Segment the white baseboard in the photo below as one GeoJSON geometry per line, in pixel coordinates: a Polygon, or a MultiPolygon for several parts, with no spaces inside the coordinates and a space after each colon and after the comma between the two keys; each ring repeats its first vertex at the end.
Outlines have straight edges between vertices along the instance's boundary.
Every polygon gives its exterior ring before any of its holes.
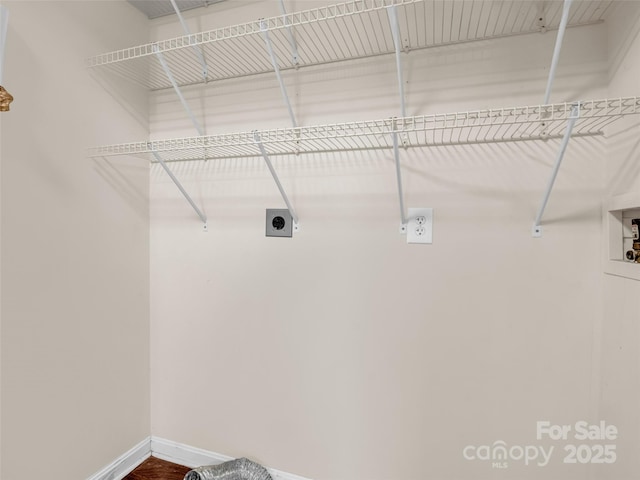
{"type": "Polygon", "coordinates": [[[205,465],[212,465],[222,463],[233,459],[234,458],[200,449],[161,438],[153,436],[151,438],[151,451],[153,456],[157,458],[193,468],[205,465]]]}
{"type": "Polygon", "coordinates": [[[148,437],[119,457],[99,472],[88,478],[87,480],[122,480],[126,475],[132,471],[151,455],[151,438],[148,437]]]}
{"type": "MultiPolygon", "coordinates": [[[[151,436],[151,452],[154,457],[169,461],[189,467],[194,468],[198,466],[219,464],[234,459],[232,457],[204,450],[157,437],[151,436]]],[[[266,468],[274,480],[310,480],[307,478],[267,467],[266,468]]]]}
{"type": "MultiPolygon", "coordinates": [[[[152,455],[157,458],[193,468],[198,466],[218,464],[235,459],[232,457],[194,447],[153,436],[145,439],[97,473],[86,480],[121,480],[143,462],[152,455]]],[[[311,480],[301,476],[266,467],[273,480],[311,480]]]]}

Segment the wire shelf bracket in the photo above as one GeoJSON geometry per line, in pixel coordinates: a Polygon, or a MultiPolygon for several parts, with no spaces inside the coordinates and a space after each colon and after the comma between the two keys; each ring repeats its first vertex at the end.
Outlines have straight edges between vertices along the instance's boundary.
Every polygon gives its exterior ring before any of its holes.
{"type": "Polygon", "coordinates": [[[297,45],[290,22],[289,18],[287,17],[287,13],[284,4],[284,0],[280,0],[279,3],[281,13],[283,18],[284,18],[290,45],[291,47],[292,62],[296,70],[299,66],[299,57],[297,45]]]}
{"type": "Polygon", "coordinates": [[[282,185],[263,144],[259,131],[254,131],[253,134],[255,143],[258,147],[263,158],[271,174],[293,220],[293,233],[299,231],[299,224],[298,217],[282,185]]]}
{"type": "Polygon", "coordinates": [[[203,136],[205,133],[183,95],[171,72],[167,63],[162,53],[156,50],[156,56],[162,67],[167,77],[171,83],[182,105],[192,122],[199,135],[203,136]]]}
{"type": "Polygon", "coordinates": [[[189,203],[203,223],[203,231],[208,231],[207,219],[203,212],[201,211],[176,177],[166,164],[158,152],[152,151],[152,154],[156,160],[160,164],[167,174],[189,203]]]}
{"type": "MultiPolygon", "coordinates": [[[[205,135],[205,131],[201,126],[183,95],[179,85],[174,76],[162,52],[159,48],[157,44],[153,44],[152,49],[161,66],[164,73],[173,88],[181,103],[185,111],[191,120],[196,130],[200,136],[205,135]]],[[[201,62],[203,78],[206,84],[208,70],[204,55],[201,48],[197,45],[193,45],[194,50],[198,56],[201,62]]],[[[187,36],[191,36],[187,25],[183,18],[175,0],[170,0],[173,7],[187,36]]]]}
{"type": "MultiPolygon", "coordinates": [[[[178,85],[175,81],[168,66],[165,61],[162,53],[156,52],[157,57],[171,82],[182,104],[193,123],[199,135],[203,137],[204,133],[201,127],[183,96],[178,85]]],[[[194,209],[204,224],[203,228],[206,233],[207,230],[207,219],[194,202],[181,184],[173,174],[164,161],[156,151],[152,151],[151,153],[157,161],[163,168],[168,175],[194,209]]]]}
{"type": "MultiPolygon", "coordinates": [[[[406,118],[406,110],[402,62],[401,54],[402,48],[400,37],[400,30],[396,6],[392,5],[387,8],[387,13],[392,34],[395,52],[399,97],[401,116],[406,118]]],[[[395,119],[393,121],[393,131],[392,135],[393,149],[396,171],[396,177],[399,201],[400,215],[401,222],[400,227],[400,233],[405,235],[407,228],[407,219],[405,213],[403,188],[402,181],[400,159],[397,127],[395,119]]],[[[408,147],[406,138],[403,138],[403,146],[408,147]]]]}
{"type": "Polygon", "coordinates": [[[407,219],[405,214],[404,199],[402,180],[401,172],[401,168],[399,156],[398,137],[398,133],[394,130],[392,133],[393,150],[395,162],[396,172],[397,187],[398,191],[400,215],[401,222],[400,229],[400,234],[406,234],[407,228],[407,219]]]}
{"type": "MultiPolygon", "coordinates": [[[[205,134],[183,95],[180,88],[175,80],[167,63],[164,58],[163,54],[155,49],[156,56],[179,99],[188,116],[189,116],[196,130],[201,137],[205,134]]],[[[207,218],[198,207],[190,196],[166,164],[162,157],[157,152],[152,150],[152,155],[161,166],[187,200],[203,223],[203,231],[208,231],[207,218]]],[[[179,11],[173,0],[171,1],[180,18],[179,11]]]]}
{"type": "Polygon", "coordinates": [[[549,104],[553,83],[556,75],[556,71],[564,38],[564,36],[569,20],[569,14],[572,2],[572,0],[564,0],[562,16],[558,30],[550,70],[544,98],[543,100],[543,104],[549,104]]]}
{"type": "Polygon", "coordinates": [[[406,118],[406,113],[403,76],[402,61],[401,57],[402,47],[400,37],[400,31],[397,12],[397,8],[395,5],[387,8],[387,12],[392,33],[395,51],[397,74],[399,93],[401,116],[406,118]]]}
{"type": "Polygon", "coordinates": [[[575,125],[580,116],[580,102],[578,102],[573,105],[567,124],[566,130],[560,146],[552,172],[544,193],[544,195],[536,216],[532,232],[533,237],[538,238],[542,236],[542,230],[541,222],[559,170],[575,125]]]}
{"type": "MultiPolygon", "coordinates": [[[[565,33],[568,27],[601,23],[613,9],[614,0],[573,1],[463,0],[453,3],[424,0],[349,0],[343,3],[291,13],[286,12],[284,1],[278,0],[281,15],[193,34],[189,30],[175,0],[170,1],[186,35],[106,53],[87,59],[87,66],[104,68],[153,90],[173,88],[199,136],[193,137],[104,146],[91,149],[90,156],[142,155],[161,165],[207,227],[206,218],[167,166],[168,162],[255,157],[263,157],[293,219],[296,232],[298,219],[268,156],[313,153],[393,149],[402,230],[406,231],[407,214],[405,210],[399,148],[428,147],[563,138],[551,175],[533,226],[534,237],[542,234],[542,218],[567,147],[571,137],[601,135],[606,126],[629,114],[640,114],[640,97],[553,104],[549,103],[565,33]],[[492,109],[407,117],[401,53],[441,46],[541,32],[558,30],[543,103],[536,106],[492,109]],[[401,117],[323,125],[299,127],[281,72],[303,67],[395,54],[401,117]],[[271,72],[275,73],[293,127],[215,135],[208,135],[182,94],[180,87],[271,72]],[[255,55],[259,43],[263,43],[269,55],[255,55]]],[[[0,25],[6,19],[0,5],[0,25]]],[[[0,80],[2,76],[2,51],[0,51],[0,80]]]]}
{"type": "Polygon", "coordinates": [[[270,57],[272,65],[278,81],[283,99],[287,107],[293,128],[297,127],[297,124],[289,98],[280,70],[277,59],[274,52],[266,22],[263,20],[260,24],[260,28],[264,39],[265,45],[270,57]]]}
{"type": "MultiPolygon", "coordinates": [[[[193,49],[201,64],[202,70],[203,81],[207,83],[208,72],[208,68],[202,47],[197,45],[193,45],[193,49]]],[[[191,37],[191,33],[177,4],[175,0],[170,0],[173,8],[181,24],[186,36],[191,37]]]]}

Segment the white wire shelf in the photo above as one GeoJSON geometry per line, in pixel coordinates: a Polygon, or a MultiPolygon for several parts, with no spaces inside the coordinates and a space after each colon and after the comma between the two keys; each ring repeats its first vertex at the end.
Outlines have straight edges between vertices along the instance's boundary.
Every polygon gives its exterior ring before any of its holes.
{"type": "MultiPolygon", "coordinates": [[[[90,149],[89,155],[94,158],[124,155],[142,156],[153,161],[152,152],[160,154],[165,161],[180,161],[261,156],[256,139],[257,133],[268,155],[286,155],[346,151],[389,149],[393,147],[393,133],[397,134],[403,147],[421,147],[548,139],[562,136],[576,102],[545,105],[481,110],[333,124],[181,138],[101,146],[90,149]]],[[[603,134],[603,128],[628,115],[640,114],[640,97],[623,97],[612,99],[592,100],[579,102],[579,116],[573,131],[573,136],[590,136],[603,134]]]]}
{"type": "MultiPolygon", "coordinates": [[[[90,67],[105,68],[154,90],[172,87],[155,54],[162,53],[179,86],[204,82],[200,55],[201,51],[208,66],[207,81],[233,78],[274,71],[264,43],[263,30],[268,32],[279,65],[281,70],[394,53],[394,45],[387,12],[388,7],[396,6],[404,52],[408,51],[479,40],[557,29],[562,13],[562,1],[516,0],[355,0],[345,3],[283,15],[156,42],[102,54],[86,60],[90,67]],[[295,37],[297,58],[292,55],[289,32],[295,37]]],[[[573,4],[568,26],[587,25],[603,21],[612,9],[613,0],[582,0],[573,4]]]]}

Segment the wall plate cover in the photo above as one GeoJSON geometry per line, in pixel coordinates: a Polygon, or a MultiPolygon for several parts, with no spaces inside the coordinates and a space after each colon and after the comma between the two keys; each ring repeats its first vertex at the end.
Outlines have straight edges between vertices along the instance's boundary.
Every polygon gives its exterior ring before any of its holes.
{"type": "Polygon", "coordinates": [[[266,237],[292,237],[293,233],[294,225],[293,219],[288,209],[266,209],[266,237]]]}
{"type": "Polygon", "coordinates": [[[433,238],[433,208],[409,208],[408,211],[406,235],[407,235],[407,243],[414,244],[432,244],[433,238]]]}

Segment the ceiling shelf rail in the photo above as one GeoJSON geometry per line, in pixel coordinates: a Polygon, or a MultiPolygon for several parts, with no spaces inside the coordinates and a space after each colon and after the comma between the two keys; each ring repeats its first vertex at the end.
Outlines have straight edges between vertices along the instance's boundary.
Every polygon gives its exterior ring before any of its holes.
{"type": "MultiPolygon", "coordinates": [[[[408,147],[427,146],[438,146],[547,139],[562,137],[574,106],[576,102],[543,105],[490,109],[442,114],[436,114],[301,127],[264,130],[258,131],[262,144],[269,155],[286,155],[310,153],[382,149],[393,149],[393,141],[391,133],[396,132],[408,147]]],[[[152,151],[162,153],[165,161],[178,161],[259,156],[255,149],[254,131],[128,143],[94,147],[89,150],[90,157],[102,157],[118,155],[148,156],[152,151]]],[[[601,135],[606,126],[627,115],[640,114],[640,96],[580,101],[580,117],[576,120],[572,136],[601,135]]]]}
{"type": "MultiPolygon", "coordinates": [[[[561,20],[563,5],[559,2],[545,2],[544,7],[545,23],[540,25],[540,2],[536,0],[472,0],[444,2],[440,0],[354,0],[349,2],[282,15],[183,36],[101,54],[86,60],[89,67],[104,68],[154,90],[172,87],[154,58],[157,52],[163,54],[180,86],[203,83],[202,53],[207,69],[206,81],[234,78],[273,71],[273,64],[261,46],[264,29],[268,32],[278,64],[281,70],[395,53],[394,36],[387,17],[389,7],[395,7],[403,52],[408,51],[557,29],[561,20]],[[291,32],[295,32],[295,55],[291,54],[291,32]]],[[[612,9],[613,0],[589,0],[575,3],[567,22],[568,26],[586,25],[601,22],[612,9]]]]}

